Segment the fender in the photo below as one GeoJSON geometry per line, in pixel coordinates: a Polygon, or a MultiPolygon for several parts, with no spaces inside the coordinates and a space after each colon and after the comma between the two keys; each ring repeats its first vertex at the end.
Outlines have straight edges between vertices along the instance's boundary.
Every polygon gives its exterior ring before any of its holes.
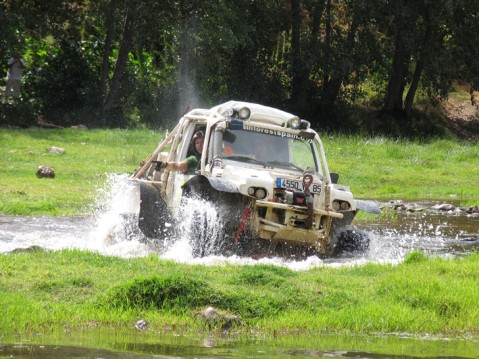
{"type": "Polygon", "coordinates": [[[381,213],[381,209],[377,203],[373,201],[369,200],[356,200],[356,208],[365,212],[376,214],[380,214],[381,213]]]}
{"type": "Polygon", "coordinates": [[[203,186],[208,185],[214,189],[220,192],[235,193],[240,193],[238,187],[234,183],[217,178],[207,177],[203,175],[198,175],[193,177],[184,184],[183,183],[182,189],[185,190],[197,185],[203,186]]]}

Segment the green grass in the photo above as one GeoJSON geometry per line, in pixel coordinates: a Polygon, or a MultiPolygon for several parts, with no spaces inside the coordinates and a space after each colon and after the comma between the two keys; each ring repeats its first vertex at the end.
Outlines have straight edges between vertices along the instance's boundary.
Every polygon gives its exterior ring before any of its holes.
{"type": "Polygon", "coordinates": [[[369,198],[383,200],[399,199],[408,200],[452,200],[459,201],[462,205],[475,204],[479,201],[479,187],[477,183],[479,156],[479,144],[449,139],[436,139],[411,141],[403,139],[397,140],[380,137],[372,138],[366,138],[359,136],[335,135],[327,135],[322,138],[327,154],[330,171],[340,173],[340,182],[349,186],[357,198],[369,198]]]}
{"type": "Polygon", "coordinates": [[[145,130],[75,130],[71,129],[59,130],[10,130],[0,129],[0,141],[2,148],[0,155],[0,213],[15,215],[65,215],[88,214],[92,211],[97,190],[103,186],[109,174],[116,173],[131,173],[156,147],[160,139],[161,133],[145,130]],[[42,165],[55,168],[55,179],[36,178],[36,169],[42,165]],[[65,154],[51,154],[47,149],[53,146],[65,149],[65,154]]]}
{"type": "MultiPolygon", "coordinates": [[[[147,130],[75,130],[71,129],[51,130],[40,129],[22,130],[0,129],[0,213],[14,215],[78,215],[91,213],[99,189],[104,186],[110,173],[132,173],[139,163],[151,154],[163,136],[162,132],[147,130]],[[42,165],[53,167],[57,176],[53,179],[38,179],[35,175],[37,168],[42,165]],[[66,153],[60,155],[50,154],[47,149],[53,146],[64,148],[66,153]]],[[[331,170],[340,174],[340,183],[350,186],[353,193],[359,198],[385,200],[395,199],[412,200],[425,199],[458,201],[463,205],[470,205],[479,203],[479,189],[477,185],[479,154],[479,143],[471,143],[448,139],[433,139],[421,141],[397,140],[380,137],[371,137],[324,134],[322,138],[331,170]]]]}
{"type": "Polygon", "coordinates": [[[430,259],[419,253],[411,253],[402,264],[396,266],[376,264],[338,268],[320,268],[299,272],[270,265],[209,267],[180,264],[150,256],[144,258],[126,259],[105,256],[77,250],[65,250],[54,252],[37,251],[0,255],[0,307],[2,311],[0,319],[1,333],[48,331],[86,326],[129,328],[139,319],[146,319],[154,332],[172,328],[181,331],[203,331],[207,326],[197,318],[197,312],[211,305],[222,312],[238,315],[242,323],[234,330],[246,333],[252,329],[267,334],[278,333],[338,332],[349,333],[387,333],[398,332],[477,336],[479,332],[479,254],[460,259],[430,259]]]}

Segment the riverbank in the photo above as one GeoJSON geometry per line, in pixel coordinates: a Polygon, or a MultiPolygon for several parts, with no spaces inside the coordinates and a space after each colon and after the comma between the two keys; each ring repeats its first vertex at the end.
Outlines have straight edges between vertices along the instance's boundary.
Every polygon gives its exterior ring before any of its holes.
{"type": "Polygon", "coordinates": [[[423,334],[470,338],[479,336],[479,289],[476,284],[479,277],[479,253],[459,259],[428,258],[418,252],[409,254],[403,263],[396,265],[372,264],[340,268],[320,267],[305,271],[296,271],[272,265],[214,266],[185,265],[161,259],[153,255],[141,258],[125,259],[76,250],[49,251],[29,250],[0,256],[1,278],[0,305],[3,309],[0,321],[0,331],[5,334],[16,332],[33,333],[39,332],[76,331],[86,327],[127,329],[136,330],[142,329],[167,333],[210,332],[219,334],[224,331],[239,334],[261,333],[262,335],[314,333],[349,333],[353,334],[396,333],[423,334]],[[219,315],[216,319],[206,319],[200,314],[211,305],[219,315]],[[147,323],[146,327],[134,329],[140,319],[147,323]]]}
{"type": "MultiPolygon", "coordinates": [[[[148,130],[95,130],[73,129],[31,129],[27,130],[1,129],[0,134],[2,149],[0,156],[0,214],[17,215],[76,215],[91,214],[98,198],[104,189],[108,178],[112,173],[130,174],[152,153],[163,136],[163,132],[148,130]],[[37,178],[36,173],[39,166],[54,168],[55,178],[37,178]],[[63,149],[63,153],[51,151],[52,146],[63,149]]],[[[339,183],[349,186],[357,198],[386,201],[399,199],[406,200],[430,200],[453,201],[460,206],[477,205],[479,201],[479,188],[477,184],[477,161],[479,157],[479,143],[453,139],[411,140],[329,134],[324,134],[322,138],[328,159],[330,171],[339,173],[339,183]]]]}

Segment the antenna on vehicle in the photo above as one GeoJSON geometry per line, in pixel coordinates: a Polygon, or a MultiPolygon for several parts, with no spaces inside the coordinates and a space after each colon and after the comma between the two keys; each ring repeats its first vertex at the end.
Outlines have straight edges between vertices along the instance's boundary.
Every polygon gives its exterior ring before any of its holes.
{"type": "Polygon", "coordinates": [[[187,107],[186,107],[181,116],[183,116],[187,114],[192,108],[192,104],[190,103],[188,103],[187,107]]]}

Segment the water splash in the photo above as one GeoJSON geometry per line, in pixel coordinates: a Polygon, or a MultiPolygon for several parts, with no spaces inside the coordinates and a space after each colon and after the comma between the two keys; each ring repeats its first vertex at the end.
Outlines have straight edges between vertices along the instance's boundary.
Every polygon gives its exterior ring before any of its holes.
{"type": "Polygon", "coordinates": [[[181,221],[176,228],[165,226],[165,236],[160,240],[152,240],[145,237],[137,226],[139,207],[139,191],[136,185],[127,179],[127,175],[111,175],[103,189],[98,190],[96,211],[93,216],[83,217],[26,217],[8,216],[0,217],[0,252],[9,252],[15,249],[37,246],[48,249],[78,248],[95,251],[105,255],[125,257],[137,257],[152,254],[181,263],[212,265],[242,265],[269,264],[286,267],[295,270],[306,270],[321,266],[333,266],[360,265],[366,263],[397,263],[402,261],[409,252],[417,250],[430,255],[436,255],[444,257],[457,256],[479,250],[479,217],[462,214],[447,215],[438,213],[398,213],[390,218],[379,217],[373,221],[358,222],[358,228],[367,232],[371,239],[369,251],[361,253],[348,253],[339,257],[323,258],[312,256],[298,260],[281,257],[254,259],[250,256],[241,256],[220,250],[222,243],[210,239],[232,234],[224,230],[215,208],[198,200],[191,199],[181,215],[181,221]],[[205,223],[209,224],[203,236],[204,242],[194,244],[191,240],[205,223]],[[199,258],[194,255],[200,245],[205,255],[199,258]],[[194,210],[201,208],[201,212],[194,210]]]}

